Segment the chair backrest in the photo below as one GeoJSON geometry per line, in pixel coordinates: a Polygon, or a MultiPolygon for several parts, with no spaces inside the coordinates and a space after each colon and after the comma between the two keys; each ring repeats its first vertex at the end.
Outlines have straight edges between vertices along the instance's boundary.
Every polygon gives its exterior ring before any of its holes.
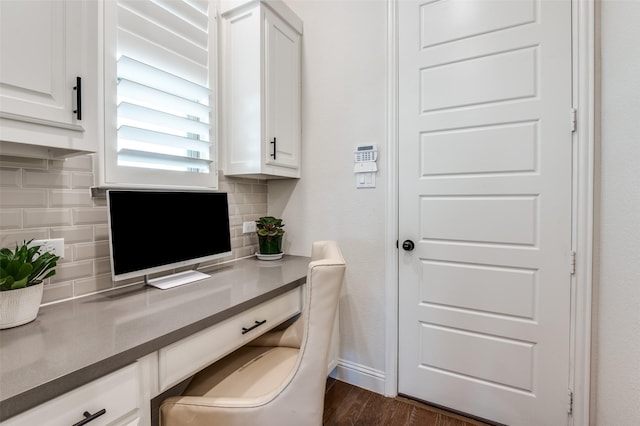
{"type": "Polygon", "coordinates": [[[298,400],[300,409],[305,411],[310,424],[321,424],[324,404],[324,395],[327,371],[328,353],[339,297],[343,282],[346,268],[346,263],[336,241],[319,241],[312,244],[312,260],[309,265],[307,276],[307,285],[302,316],[297,320],[303,328],[299,356],[296,367],[292,373],[293,377],[282,393],[294,393],[296,396],[288,395],[294,405],[298,400]]]}
{"type": "Polygon", "coordinates": [[[331,259],[335,260],[344,264],[344,259],[339,247],[336,241],[317,241],[312,244],[311,261],[331,259]]]}

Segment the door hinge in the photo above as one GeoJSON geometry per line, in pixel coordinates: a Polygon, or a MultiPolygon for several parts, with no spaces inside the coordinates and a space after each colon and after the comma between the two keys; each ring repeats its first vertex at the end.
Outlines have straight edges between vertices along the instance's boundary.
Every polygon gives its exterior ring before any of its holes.
{"type": "Polygon", "coordinates": [[[577,127],[577,110],[572,108],[570,111],[570,124],[571,132],[575,132],[577,127]]]}
{"type": "Polygon", "coordinates": [[[567,392],[567,412],[568,414],[572,414],[573,408],[573,404],[574,394],[572,389],[568,389],[567,392]]]}
{"type": "Polygon", "coordinates": [[[573,275],[575,274],[576,270],[576,252],[574,251],[572,251],[570,255],[570,274],[573,275]]]}

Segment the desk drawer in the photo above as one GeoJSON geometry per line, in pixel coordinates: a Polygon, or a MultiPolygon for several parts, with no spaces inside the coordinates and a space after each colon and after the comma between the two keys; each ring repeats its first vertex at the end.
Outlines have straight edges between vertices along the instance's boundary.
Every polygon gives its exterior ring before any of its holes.
{"type": "Polygon", "coordinates": [[[69,426],[77,423],[84,419],[83,412],[94,414],[104,409],[105,413],[88,422],[88,426],[107,426],[137,423],[136,419],[140,416],[139,382],[137,364],[133,364],[115,372],[95,380],[76,389],[2,422],[2,426],[32,426],[36,425],[59,426],[69,426]]]}
{"type": "Polygon", "coordinates": [[[193,335],[159,350],[159,384],[161,392],[187,378],[236,349],[249,342],[260,335],[300,312],[302,300],[301,293],[303,288],[299,287],[282,295],[276,297],[193,335]],[[256,326],[243,334],[243,330],[256,326]]]}

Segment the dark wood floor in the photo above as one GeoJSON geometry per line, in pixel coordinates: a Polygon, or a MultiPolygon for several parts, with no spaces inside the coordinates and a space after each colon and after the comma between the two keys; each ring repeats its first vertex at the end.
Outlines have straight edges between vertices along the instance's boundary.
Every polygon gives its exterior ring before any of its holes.
{"type": "Polygon", "coordinates": [[[323,422],[325,426],[359,425],[366,426],[431,426],[489,426],[487,424],[401,397],[389,398],[383,396],[329,377],[326,387],[323,422]]]}

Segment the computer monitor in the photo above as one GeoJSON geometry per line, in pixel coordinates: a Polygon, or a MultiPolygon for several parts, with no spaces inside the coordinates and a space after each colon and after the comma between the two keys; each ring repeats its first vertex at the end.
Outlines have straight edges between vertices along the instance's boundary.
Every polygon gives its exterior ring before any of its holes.
{"type": "Polygon", "coordinates": [[[107,199],[112,277],[114,281],[140,277],[144,277],[146,283],[161,288],[166,288],[209,277],[195,269],[200,263],[231,255],[228,197],[226,192],[202,191],[135,190],[112,189],[107,191],[107,199]],[[152,279],[148,279],[150,274],[169,271],[191,265],[194,269],[152,279]]]}

